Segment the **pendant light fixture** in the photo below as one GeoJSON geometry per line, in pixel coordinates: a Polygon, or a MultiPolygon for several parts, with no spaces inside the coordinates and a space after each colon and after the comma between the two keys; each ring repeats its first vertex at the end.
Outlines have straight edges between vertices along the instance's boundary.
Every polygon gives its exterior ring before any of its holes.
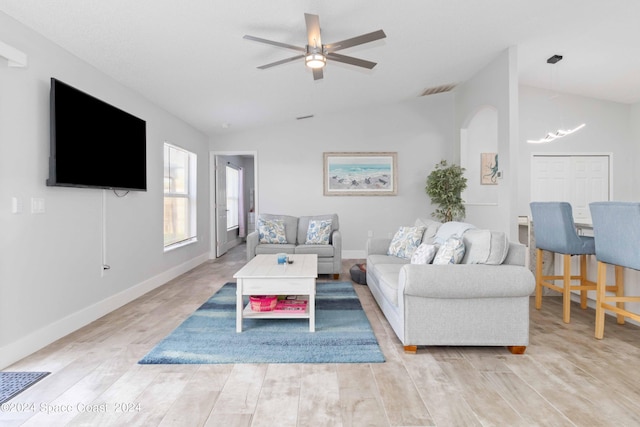
{"type": "MultiPolygon", "coordinates": [[[[539,139],[535,140],[527,140],[527,143],[535,144],[546,143],[551,142],[555,140],[572,134],[585,127],[587,124],[583,123],[572,129],[562,129],[560,128],[554,131],[548,133],[543,137],[539,139]]],[[[558,55],[556,54],[547,59],[547,63],[552,65],[556,64],[563,59],[563,55],[558,55]]],[[[551,89],[553,92],[553,79],[552,77],[551,85],[551,89]]]]}

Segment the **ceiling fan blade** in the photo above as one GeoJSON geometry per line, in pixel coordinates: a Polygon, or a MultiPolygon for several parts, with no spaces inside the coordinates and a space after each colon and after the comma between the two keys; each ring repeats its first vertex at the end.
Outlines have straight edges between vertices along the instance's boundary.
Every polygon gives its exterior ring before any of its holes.
{"type": "Polygon", "coordinates": [[[319,69],[313,69],[313,74],[314,80],[318,80],[323,79],[323,72],[322,68],[317,68],[319,69]]]}
{"type": "Polygon", "coordinates": [[[278,42],[265,39],[248,35],[246,35],[242,38],[249,40],[255,41],[272,45],[285,48],[294,50],[296,51],[305,52],[305,48],[292,45],[285,43],[278,42]]]}
{"type": "Polygon", "coordinates": [[[286,63],[291,62],[304,58],[304,55],[296,55],[296,56],[288,58],[271,63],[257,67],[259,69],[265,69],[269,68],[286,63]]]}
{"type": "Polygon", "coordinates": [[[385,38],[386,36],[383,30],[379,30],[373,32],[362,35],[348,39],[338,42],[325,45],[326,52],[333,52],[351,47],[370,42],[385,38]]]}
{"type": "Polygon", "coordinates": [[[349,56],[334,53],[327,54],[327,58],[331,60],[344,63],[361,67],[369,69],[373,69],[377,64],[377,63],[349,56]]]}
{"type": "Polygon", "coordinates": [[[308,45],[312,47],[322,47],[320,26],[319,21],[319,15],[309,14],[305,13],[305,19],[307,31],[308,41],[308,45]]]}

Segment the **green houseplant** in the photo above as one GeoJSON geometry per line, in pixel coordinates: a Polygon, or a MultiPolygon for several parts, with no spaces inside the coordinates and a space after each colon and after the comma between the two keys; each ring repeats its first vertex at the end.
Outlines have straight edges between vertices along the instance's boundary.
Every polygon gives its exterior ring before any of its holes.
{"type": "Polygon", "coordinates": [[[464,176],[465,169],[456,164],[449,165],[446,160],[441,160],[427,178],[425,191],[431,199],[432,203],[439,206],[431,215],[442,222],[447,222],[464,218],[466,213],[464,203],[461,196],[462,191],[467,188],[467,180],[464,176]]]}

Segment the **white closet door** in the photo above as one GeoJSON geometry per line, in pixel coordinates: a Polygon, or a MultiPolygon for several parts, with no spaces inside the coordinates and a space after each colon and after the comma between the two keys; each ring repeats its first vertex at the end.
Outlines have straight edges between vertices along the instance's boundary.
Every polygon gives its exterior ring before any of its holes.
{"type": "Polygon", "coordinates": [[[534,155],[532,160],[531,195],[531,201],[566,201],[571,203],[575,221],[590,223],[591,219],[588,203],[595,201],[604,201],[610,199],[609,184],[610,157],[606,155],[534,155]]]}

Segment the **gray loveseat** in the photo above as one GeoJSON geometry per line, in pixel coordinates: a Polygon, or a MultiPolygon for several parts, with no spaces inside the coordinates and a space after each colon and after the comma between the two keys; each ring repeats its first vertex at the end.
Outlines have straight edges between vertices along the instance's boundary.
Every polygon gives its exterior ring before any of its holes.
{"type": "Polygon", "coordinates": [[[334,279],[338,279],[342,266],[342,240],[339,228],[338,214],[333,214],[295,217],[286,215],[263,214],[258,217],[256,223],[257,229],[248,235],[246,240],[247,262],[258,254],[275,254],[279,253],[294,254],[316,254],[318,258],[318,274],[332,274],[334,279]],[[331,221],[327,243],[313,243],[308,240],[310,223],[318,224],[322,222],[331,221]],[[265,238],[264,233],[261,240],[261,225],[267,221],[276,221],[284,225],[284,237],[275,236],[271,239],[265,238]],[[267,243],[268,239],[275,243],[267,243]]]}
{"type": "MultiPolygon", "coordinates": [[[[437,265],[431,264],[412,264],[410,259],[388,254],[392,238],[372,238],[367,241],[367,283],[377,303],[404,347],[405,352],[416,352],[418,346],[507,346],[513,354],[523,354],[529,341],[529,299],[535,287],[535,277],[525,265],[525,246],[509,242],[503,233],[475,229],[467,223],[468,229],[460,228],[457,237],[464,242],[465,254],[460,264],[437,265]]],[[[414,226],[425,227],[421,242],[428,246],[434,242],[442,245],[444,240],[457,235],[447,235],[441,223],[427,219],[418,219],[414,226]]],[[[450,232],[455,223],[446,223],[450,232]]]]}

